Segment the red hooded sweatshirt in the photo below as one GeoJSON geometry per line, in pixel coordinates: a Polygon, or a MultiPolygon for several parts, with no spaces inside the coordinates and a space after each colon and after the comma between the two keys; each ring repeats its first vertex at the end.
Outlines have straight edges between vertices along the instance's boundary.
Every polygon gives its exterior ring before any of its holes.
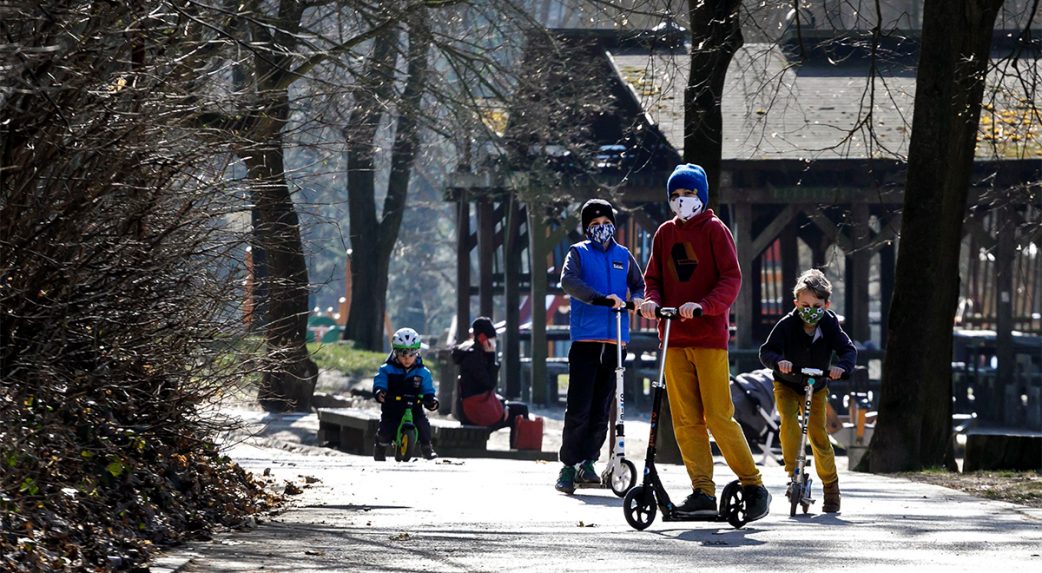
{"type": "MultiPolygon", "coordinates": [[[[659,227],[653,239],[652,254],[644,274],[646,298],[666,307],[678,307],[687,302],[700,303],[703,309],[703,317],[685,320],[675,320],[671,327],[669,347],[727,348],[729,337],[728,326],[729,310],[739,293],[741,277],[734,241],[730,231],[711,209],[706,211],[686,221],[675,218],[664,223],[659,227]]],[[[660,341],[664,331],[664,321],[659,321],[660,341]]]]}

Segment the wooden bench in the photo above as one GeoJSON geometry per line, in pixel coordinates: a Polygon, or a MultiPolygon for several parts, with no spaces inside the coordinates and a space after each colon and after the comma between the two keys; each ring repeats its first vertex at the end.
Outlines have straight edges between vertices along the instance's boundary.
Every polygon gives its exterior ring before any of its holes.
{"type": "Polygon", "coordinates": [[[1004,429],[981,429],[968,431],[962,471],[967,472],[981,470],[1036,470],[1042,467],[1042,433],[1029,431],[1004,429]]]}
{"type": "MultiPolygon", "coordinates": [[[[318,443],[350,453],[369,456],[373,455],[375,439],[379,423],[379,412],[355,408],[318,408],[319,422],[318,443]]],[[[431,419],[432,439],[436,452],[443,457],[481,457],[532,460],[556,460],[557,452],[547,452],[516,450],[488,450],[487,443],[492,431],[482,426],[464,426],[448,420],[431,419]]]]}

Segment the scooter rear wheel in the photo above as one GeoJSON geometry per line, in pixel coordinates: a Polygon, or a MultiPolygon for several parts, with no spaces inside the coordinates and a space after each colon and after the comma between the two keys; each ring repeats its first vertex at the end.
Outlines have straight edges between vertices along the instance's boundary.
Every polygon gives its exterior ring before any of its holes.
{"type": "Polygon", "coordinates": [[[653,523],[657,512],[657,507],[654,492],[642,485],[640,486],[632,487],[626,494],[624,500],[624,511],[626,520],[632,528],[639,530],[644,530],[653,523]]]}
{"type": "Polygon", "coordinates": [[[797,508],[800,504],[804,493],[804,480],[800,479],[801,480],[794,480],[791,484],[791,493],[789,497],[790,505],[790,517],[795,517],[797,508]]]}
{"type": "Polygon", "coordinates": [[[747,523],[745,501],[739,480],[735,480],[727,484],[724,488],[721,494],[720,516],[726,519],[731,526],[737,529],[743,526],[747,523]]]}
{"type": "Polygon", "coordinates": [[[621,462],[621,471],[611,473],[609,483],[612,490],[618,497],[624,497],[629,490],[635,486],[636,482],[636,469],[633,463],[624,458],[621,462]]]}

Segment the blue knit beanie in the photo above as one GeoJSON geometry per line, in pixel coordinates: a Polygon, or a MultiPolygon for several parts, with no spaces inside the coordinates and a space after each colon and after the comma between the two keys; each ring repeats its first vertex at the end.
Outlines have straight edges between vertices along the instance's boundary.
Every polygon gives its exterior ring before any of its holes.
{"type": "Polygon", "coordinates": [[[668,179],[667,184],[667,201],[674,190],[679,189],[689,189],[695,191],[704,206],[708,206],[708,184],[705,172],[699,165],[693,164],[685,164],[683,165],[678,165],[668,179]]]}

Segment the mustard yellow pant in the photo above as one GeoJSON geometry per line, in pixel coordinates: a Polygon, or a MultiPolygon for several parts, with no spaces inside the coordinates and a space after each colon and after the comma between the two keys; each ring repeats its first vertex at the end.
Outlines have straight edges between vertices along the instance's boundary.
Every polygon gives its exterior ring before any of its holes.
{"type": "MultiPolygon", "coordinates": [[[[786,474],[790,475],[796,464],[802,433],[798,416],[803,411],[805,395],[776,381],[774,385],[775,403],[781,419],[780,437],[786,474]]],[[[808,429],[808,438],[812,449],[815,468],[818,476],[823,484],[833,483],[838,479],[834,451],[826,429],[827,389],[813,393],[808,429]]]]}
{"type": "Polygon", "coordinates": [[[715,497],[715,484],[713,480],[713,462],[709,439],[711,432],[727,464],[738,477],[742,485],[762,485],[762,479],[740,426],[733,418],[734,409],[729,388],[729,368],[727,351],[723,349],[699,348],[668,348],[665,369],[667,391],[675,434],[693,489],[715,497]]]}

